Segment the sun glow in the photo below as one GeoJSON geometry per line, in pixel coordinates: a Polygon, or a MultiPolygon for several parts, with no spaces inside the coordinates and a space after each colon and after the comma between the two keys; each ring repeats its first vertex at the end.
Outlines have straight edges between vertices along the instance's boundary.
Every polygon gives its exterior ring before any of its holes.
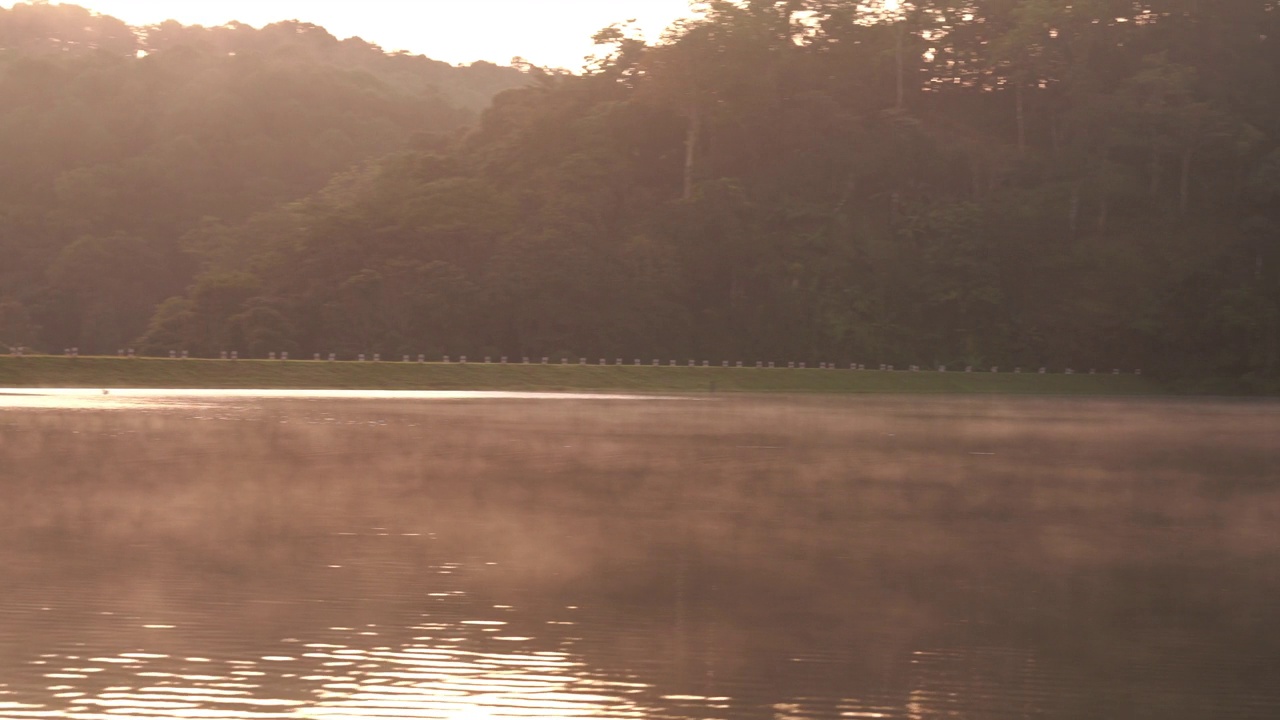
{"type": "MultiPolygon", "coordinates": [[[[690,14],[688,0],[489,0],[479,12],[478,4],[456,0],[366,0],[356,3],[343,0],[136,0],[68,0],[96,12],[116,17],[132,25],[152,25],[171,18],[185,24],[219,26],[235,20],[257,27],[284,20],[297,20],[322,26],[341,39],[354,36],[392,51],[403,50],[452,63],[468,63],[479,60],[503,64],[518,56],[538,65],[578,70],[594,49],[591,38],[597,30],[614,23],[635,19],[635,26],[649,41],[656,41],[668,24],[690,14]]],[[[0,0],[0,7],[10,8],[20,0],[0,0]]]]}

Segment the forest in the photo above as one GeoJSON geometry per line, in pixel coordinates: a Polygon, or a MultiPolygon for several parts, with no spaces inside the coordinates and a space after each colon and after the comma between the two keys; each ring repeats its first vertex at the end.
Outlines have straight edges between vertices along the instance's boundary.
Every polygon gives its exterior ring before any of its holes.
{"type": "Polygon", "coordinates": [[[264,27],[133,26],[69,5],[22,4],[0,16],[0,345],[89,354],[190,352],[194,356],[333,353],[524,356],[796,361],[965,367],[1142,368],[1172,378],[1230,378],[1263,387],[1280,382],[1280,0],[711,0],[652,43],[621,22],[596,34],[597,53],[579,72],[535,67],[451,66],[290,21],[264,27]]]}

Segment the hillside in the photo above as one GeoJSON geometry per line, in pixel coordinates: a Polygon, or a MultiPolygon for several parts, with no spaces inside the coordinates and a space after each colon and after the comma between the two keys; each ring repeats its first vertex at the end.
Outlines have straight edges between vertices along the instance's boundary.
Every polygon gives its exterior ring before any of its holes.
{"type": "MultiPolygon", "coordinates": [[[[258,358],[272,351],[493,356],[738,358],[988,367],[1139,367],[1170,378],[1230,378],[1275,385],[1280,364],[1280,8],[1266,0],[1110,2],[856,2],[852,0],[712,1],[702,16],[650,45],[615,27],[600,32],[600,61],[582,76],[541,74],[531,85],[499,94],[475,127],[448,143],[419,136],[395,153],[337,174],[308,198],[246,213],[246,198],[282,200],[272,187],[271,144],[246,150],[235,178],[198,175],[208,189],[171,199],[172,175],[130,195],[132,175],[50,174],[54,199],[22,206],[57,208],[65,240],[74,226],[92,234],[47,258],[48,285],[5,290],[31,307],[39,344],[111,353],[127,338],[149,353],[183,350],[208,357],[230,348],[258,358]],[[185,203],[184,218],[208,215],[176,245],[153,230],[185,203]],[[150,257],[157,236],[171,255],[150,257]],[[183,262],[200,272],[173,275],[183,262]]],[[[372,69],[352,74],[287,63],[276,54],[273,68],[306,68],[342,99],[370,91],[382,100],[350,104],[285,82],[271,97],[291,99],[263,117],[201,113],[183,126],[190,139],[157,146],[155,158],[185,158],[227,128],[270,126],[282,138],[309,138],[312,117],[336,117],[327,128],[386,128],[386,137],[409,135],[406,124],[443,109],[388,79],[364,88],[372,69]],[[427,105],[405,115],[404,97],[427,105]]],[[[202,55],[190,50],[114,60],[125,66],[202,55]]],[[[103,126],[98,149],[132,136],[127,126],[103,126]]],[[[308,158],[346,145],[315,139],[308,158]]],[[[207,61],[217,68],[241,66],[240,54],[207,61]]],[[[177,92],[156,107],[180,113],[177,92]]],[[[321,31],[293,25],[297,42],[321,31]]]]}
{"type": "Polygon", "coordinates": [[[357,39],[340,41],[317,26],[288,21],[258,29],[238,24],[215,28],[185,27],[173,22],[139,29],[72,5],[20,4],[0,15],[0,249],[0,345],[113,347],[137,338],[160,300],[183,291],[200,268],[200,239],[223,223],[239,224],[258,212],[318,191],[336,173],[394,150],[445,145],[473,122],[495,93],[529,82],[521,71],[484,64],[457,68],[419,56],[391,54],[357,39]]]}

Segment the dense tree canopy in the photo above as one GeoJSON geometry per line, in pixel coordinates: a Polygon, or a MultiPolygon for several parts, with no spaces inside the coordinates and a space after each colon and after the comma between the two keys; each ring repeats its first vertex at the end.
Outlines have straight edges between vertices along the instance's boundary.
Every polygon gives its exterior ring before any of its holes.
{"type": "Polygon", "coordinates": [[[215,28],[185,27],[173,22],[137,29],[73,5],[21,4],[0,12],[0,138],[0,298],[12,312],[0,314],[0,343],[110,351],[137,339],[161,300],[184,292],[199,268],[195,243],[209,239],[208,226],[243,223],[252,214],[318,191],[336,174],[370,158],[408,147],[435,147],[469,124],[494,93],[529,81],[520,71],[483,64],[462,68],[403,54],[390,54],[357,39],[339,41],[320,27],[291,21],[256,29],[238,24],[215,28]]]}
{"type": "Polygon", "coordinates": [[[420,125],[455,128],[466,119],[401,71],[412,61],[336,42],[319,28],[294,23],[253,30],[157,28],[140,35],[102,18],[62,42],[99,48],[87,54],[13,42],[0,14],[4,93],[21,101],[0,111],[4,177],[0,246],[44,275],[0,274],[0,320],[44,342],[108,349],[136,328],[146,349],[462,354],[761,359],[972,366],[1141,367],[1183,376],[1228,376],[1275,382],[1280,361],[1280,3],[1266,0],[915,0],[711,0],[700,15],[648,46],[617,25],[599,33],[600,54],[581,76],[534,71],[535,84],[502,93],[464,135],[413,136],[420,125]]]}

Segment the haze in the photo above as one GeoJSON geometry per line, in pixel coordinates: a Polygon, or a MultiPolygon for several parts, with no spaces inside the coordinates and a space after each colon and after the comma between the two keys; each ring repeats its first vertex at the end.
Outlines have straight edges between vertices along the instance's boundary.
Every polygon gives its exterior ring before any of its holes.
{"type": "Polygon", "coordinates": [[[842,0],[690,0],[695,17],[661,32],[687,0],[175,1],[0,4],[0,116],[0,720],[163,718],[914,720],[1280,719],[1280,242],[1280,1],[842,0]],[[646,38],[614,29],[632,16],[646,38]]]}
{"type": "Polygon", "coordinates": [[[1085,718],[1280,718],[1275,658],[1279,492],[1274,483],[1280,415],[1275,404],[1170,400],[724,397],[688,401],[263,397],[203,394],[114,408],[88,397],[79,409],[16,407],[0,393],[0,711],[6,720],[59,717],[356,718],[591,718],[759,720],[1085,718]]]}
{"type": "Polygon", "coordinates": [[[95,12],[75,5],[16,4],[0,20],[0,348],[60,355],[267,359],[529,358],[557,363],[763,363],[1005,374],[1142,376],[1215,392],[1280,392],[1280,19],[1275,0],[1189,4],[1181,0],[1099,3],[914,0],[723,0],[694,3],[696,19],[645,44],[624,34],[592,35],[631,14],[658,27],[687,6],[684,1],[295,4],[153,3],[179,17],[169,24],[146,4],[91,0],[95,12]],[[598,56],[581,75],[502,65],[519,53],[535,63],[572,65],[589,52],[598,56]],[[465,38],[465,55],[444,46],[465,38]],[[387,53],[401,45],[427,54],[387,53]]]}
{"type": "MultiPolygon", "coordinates": [[[[689,14],[688,0],[493,0],[483,3],[440,0],[233,0],[210,2],[196,0],[88,0],[77,4],[136,26],[156,24],[170,18],[188,25],[219,26],[235,20],[257,27],[279,21],[294,19],[319,25],[340,38],[356,36],[390,51],[403,50],[456,64],[483,60],[505,65],[517,56],[539,65],[578,70],[594,48],[590,39],[596,31],[613,23],[636,19],[636,26],[649,40],[656,40],[672,21],[689,14]]],[[[0,7],[12,8],[15,0],[5,0],[0,7]]]]}

